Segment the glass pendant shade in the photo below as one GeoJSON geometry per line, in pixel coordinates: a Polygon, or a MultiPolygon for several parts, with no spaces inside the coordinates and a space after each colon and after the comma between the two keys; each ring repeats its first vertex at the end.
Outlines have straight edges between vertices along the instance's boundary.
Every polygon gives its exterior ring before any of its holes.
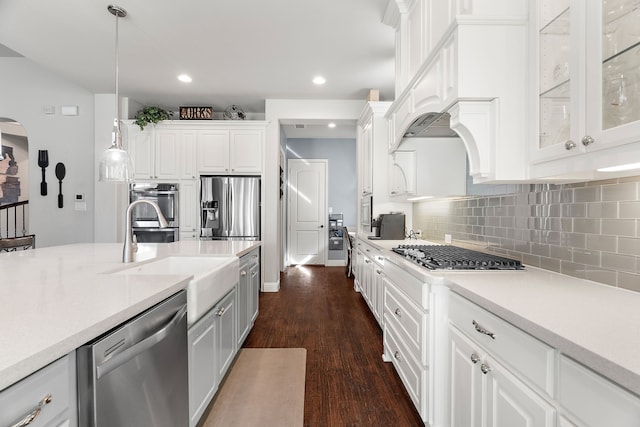
{"type": "Polygon", "coordinates": [[[131,159],[127,151],[122,148],[121,137],[119,126],[118,119],[114,119],[114,128],[112,134],[112,145],[106,150],[102,154],[99,164],[99,181],[114,182],[130,182],[131,176],[133,169],[131,159]]]}

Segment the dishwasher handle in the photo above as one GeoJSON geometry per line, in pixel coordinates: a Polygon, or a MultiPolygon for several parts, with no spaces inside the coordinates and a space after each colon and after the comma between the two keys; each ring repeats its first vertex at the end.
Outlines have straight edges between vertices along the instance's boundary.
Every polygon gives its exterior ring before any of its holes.
{"type": "Polygon", "coordinates": [[[180,308],[169,322],[163,327],[152,335],[146,338],[129,348],[97,366],[96,371],[97,379],[99,379],[103,376],[152,347],[167,337],[172,330],[177,326],[186,314],[187,308],[186,304],[180,308]]]}

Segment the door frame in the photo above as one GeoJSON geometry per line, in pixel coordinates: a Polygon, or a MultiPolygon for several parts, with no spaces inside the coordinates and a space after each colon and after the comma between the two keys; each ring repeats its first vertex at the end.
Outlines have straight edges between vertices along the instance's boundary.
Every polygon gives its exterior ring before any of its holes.
{"type": "MultiPolygon", "coordinates": [[[[325,213],[322,224],[326,233],[328,233],[328,193],[329,177],[328,178],[329,163],[328,159],[304,159],[296,158],[294,159],[287,159],[286,168],[286,181],[287,185],[286,198],[286,234],[286,255],[285,268],[291,265],[290,259],[291,241],[292,232],[291,229],[291,207],[290,198],[292,193],[289,189],[289,182],[290,178],[289,169],[289,161],[297,161],[307,163],[325,163],[325,180],[324,203],[323,210],[325,213]]],[[[323,249],[324,255],[324,265],[327,266],[328,254],[328,235],[323,249]]]]}

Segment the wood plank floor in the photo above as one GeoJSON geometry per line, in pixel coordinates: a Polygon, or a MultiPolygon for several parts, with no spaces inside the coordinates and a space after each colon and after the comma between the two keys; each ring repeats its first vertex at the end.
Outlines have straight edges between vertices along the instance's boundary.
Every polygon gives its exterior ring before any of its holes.
{"type": "Polygon", "coordinates": [[[382,332],[361,295],[353,290],[353,280],[347,278],[343,267],[310,267],[291,267],[281,274],[281,290],[277,293],[260,293],[259,315],[252,331],[245,342],[243,347],[299,347],[307,349],[307,361],[304,426],[424,426],[392,365],[382,361],[382,332]]]}

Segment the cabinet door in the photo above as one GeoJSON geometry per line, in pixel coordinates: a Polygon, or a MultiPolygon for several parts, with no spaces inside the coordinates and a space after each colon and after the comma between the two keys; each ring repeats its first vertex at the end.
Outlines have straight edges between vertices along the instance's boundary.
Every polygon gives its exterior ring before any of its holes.
{"type": "Polygon", "coordinates": [[[538,426],[543,427],[554,427],[556,414],[554,408],[540,397],[527,386],[521,382],[496,361],[486,355],[480,368],[486,381],[485,402],[485,412],[487,416],[487,421],[485,425],[495,426],[522,427],[538,426]]]}
{"type": "Polygon", "coordinates": [[[198,176],[197,169],[197,131],[183,131],[180,132],[179,147],[181,154],[181,159],[179,171],[180,177],[183,179],[194,179],[198,176]]]}
{"type": "Polygon", "coordinates": [[[449,331],[450,335],[449,350],[450,363],[449,384],[451,389],[449,394],[450,398],[448,415],[451,427],[480,427],[482,423],[482,409],[481,404],[482,380],[478,364],[480,360],[480,355],[471,342],[454,328],[450,326],[449,331]]]}
{"type": "Polygon", "coordinates": [[[153,130],[148,126],[146,130],[141,131],[137,125],[128,126],[127,144],[128,142],[128,150],[132,160],[134,168],[133,179],[153,179],[155,170],[154,169],[155,160],[154,157],[154,139],[153,130]]]}
{"type": "Polygon", "coordinates": [[[232,362],[237,349],[236,334],[236,318],[237,314],[236,309],[236,292],[234,288],[215,308],[217,335],[218,333],[217,359],[218,378],[222,379],[232,362]]]}
{"type": "Polygon", "coordinates": [[[195,233],[198,228],[198,219],[199,215],[198,210],[198,182],[195,180],[181,180],[179,184],[179,216],[180,232],[188,232],[195,233]]]}
{"type": "Polygon", "coordinates": [[[637,69],[640,64],[640,31],[638,31],[638,7],[637,2],[631,0],[587,2],[586,21],[586,60],[587,98],[586,106],[587,112],[585,137],[591,137],[586,147],[588,152],[632,142],[638,142],[640,133],[640,74],[637,69]]]}
{"type": "MultiPolygon", "coordinates": [[[[258,261],[251,266],[250,271],[250,300],[249,321],[251,325],[255,320],[258,316],[259,306],[260,278],[260,265],[258,261]]],[[[257,257],[260,255],[256,254],[251,255],[257,257]]]]}
{"type": "Polygon", "coordinates": [[[179,174],[178,170],[182,160],[182,154],[179,149],[179,130],[162,129],[155,132],[155,166],[154,179],[169,180],[178,178],[179,174]]]}
{"type": "Polygon", "coordinates": [[[199,130],[197,134],[198,171],[202,173],[212,173],[229,172],[229,131],[223,130],[199,130]]]}
{"type": "Polygon", "coordinates": [[[262,171],[263,132],[259,131],[243,130],[231,130],[230,135],[229,155],[230,157],[230,172],[239,173],[258,173],[262,171]]]}
{"type": "Polygon", "coordinates": [[[239,280],[237,288],[237,314],[238,324],[237,328],[238,332],[238,347],[240,347],[245,338],[248,333],[249,325],[249,307],[250,303],[249,299],[251,294],[250,289],[250,274],[249,259],[245,258],[250,256],[246,255],[242,257],[239,269],[239,280]]]}
{"type": "Polygon", "coordinates": [[[214,395],[218,384],[215,347],[217,338],[214,322],[215,313],[211,311],[188,330],[188,357],[189,363],[188,367],[189,377],[189,410],[190,418],[189,427],[195,427],[214,395]]]}
{"type": "Polygon", "coordinates": [[[373,190],[372,181],[373,183],[372,172],[372,164],[373,158],[372,154],[373,148],[372,122],[369,122],[362,128],[360,133],[361,137],[359,142],[360,153],[359,151],[360,169],[360,178],[363,195],[371,194],[373,190]]]}

